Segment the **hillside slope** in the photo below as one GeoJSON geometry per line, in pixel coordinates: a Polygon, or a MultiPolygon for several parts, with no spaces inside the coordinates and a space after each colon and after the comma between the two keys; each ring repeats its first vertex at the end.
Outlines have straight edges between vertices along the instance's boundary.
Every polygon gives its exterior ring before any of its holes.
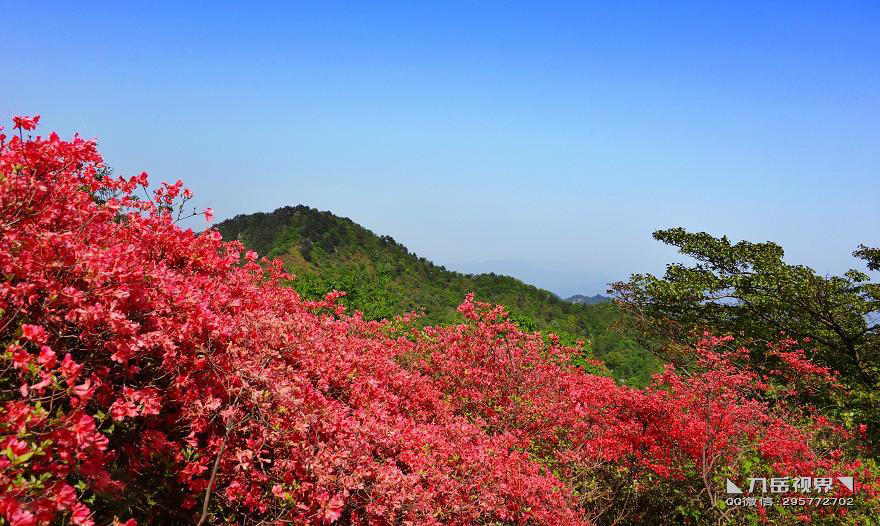
{"type": "Polygon", "coordinates": [[[576,295],[566,298],[566,301],[572,303],[589,305],[602,303],[611,301],[612,298],[598,294],[593,296],[580,295],[576,295]]]}
{"type": "Polygon", "coordinates": [[[655,360],[631,341],[621,337],[608,329],[620,315],[613,303],[583,305],[566,301],[550,292],[525,283],[512,277],[494,274],[463,274],[449,270],[413,253],[389,236],[376,234],[347,218],[301,206],[279,208],[273,212],[239,215],[215,226],[226,240],[238,239],[262,256],[281,257],[287,270],[298,276],[292,286],[307,298],[317,299],[334,288],[349,293],[343,301],[351,310],[360,310],[366,319],[380,319],[424,308],[424,322],[436,325],[462,321],[461,315],[455,310],[467,293],[473,292],[478,300],[505,305],[519,325],[530,330],[554,331],[564,340],[590,339],[595,356],[605,361],[617,378],[634,385],[644,385],[656,367],[655,360]]]}

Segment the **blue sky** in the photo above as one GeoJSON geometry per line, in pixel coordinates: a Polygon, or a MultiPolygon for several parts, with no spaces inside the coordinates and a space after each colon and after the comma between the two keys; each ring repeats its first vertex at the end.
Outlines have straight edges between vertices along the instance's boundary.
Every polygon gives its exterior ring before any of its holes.
{"type": "Polygon", "coordinates": [[[788,259],[833,274],[859,264],[849,256],[859,243],[880,244],[880,6],[877,2],[571,2],[313,2],[248,5],[217,2],[189,3],[5,2],[0,115],[42,113],[42,129],[97,137],[108,163],[123,175],[148,171],[154,181],[183,179],[196,193],[199,206],[213,206],[219,218],[302,203],[348,217],[449,268],[507,272],[563,295],[604,292],[605,284],[637,272],[660,272],[676,253],[650,239],[656,228],[679,226],[755,241],[774,240],[784,245],[788,259]]]}

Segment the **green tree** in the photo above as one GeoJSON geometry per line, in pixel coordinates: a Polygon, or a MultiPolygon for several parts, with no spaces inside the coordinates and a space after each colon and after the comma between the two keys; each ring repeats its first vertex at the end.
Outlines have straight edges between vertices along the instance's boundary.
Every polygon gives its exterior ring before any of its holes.
{"type": "MultiPolygon", "coordinates": [[[[694,344],[706,329],[715,334],[732,334],[742,344],[779,341],[783,337],[811,340],[817,361],[839,371],[844,382],[851,390],[846,400],[839,400],[851,419],[872,420],[877,433],[878,416],[873,408],[880,399],[880,325],[877,321],[880,310],[880,285],[873,283],[866,272],[851,270],[840,276],[822,276],[807,266],[785,263],[783,248],[773,242],[755,243],[743,241],[734,244],[727,238],[675,228],[654,232],[654,238],[679,249],[680,253],[693,258],[694,264],[669,264],[662,278],[647,274],[636,274],[627,282],[614,283],[611,290],[625,314],[629,331],[645,347],[674,362],[678,346],[694,344]]],[[[880,270],[880,250],[861,246],[853,255],[866,261],[869,269],[880,270]]]]}

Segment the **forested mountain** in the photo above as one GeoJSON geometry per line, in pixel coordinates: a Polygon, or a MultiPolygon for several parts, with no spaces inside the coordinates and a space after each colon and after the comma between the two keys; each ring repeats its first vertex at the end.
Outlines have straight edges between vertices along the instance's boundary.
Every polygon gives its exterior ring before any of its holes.
{"type": "Polygon", "coordinates": [[[617,306],[609,302],[590,305],[562,299],[550,292],[525,283],[512,277],[495,274],[464,274],[449,270],[413,253],[389,236],[376,234],[347,218],[301,206],[279,208],[273,212],[239,215],[216,226],[226,240],[238,239],[262,256],[281,257],[287,270],[298,276],[292,285],[307,298],[316,299],[334,289],[347,291],[344,302],[351,310],[360,310],[366,319],[380,319],[424,308],[424,322],[434,325],[462,321],[456,309],[468,292],[474,292],[477,300],[505,305],[518,324],[525,329],[556,332],[564,341],[572,342],[579,338],[591,341],[594,356],[606,362],[618,379],[634,385],[644,385],[657,368],[657,361],[632,341],[609,329],[620,316],[617,306]]]}
{"type": "Polygon", "coordinates": [[[565,300],[571,303],[590,305],[602,303],[611,301],[612,298],[598,294],[593,296],[577,295],[570,296],[565,300]]]}

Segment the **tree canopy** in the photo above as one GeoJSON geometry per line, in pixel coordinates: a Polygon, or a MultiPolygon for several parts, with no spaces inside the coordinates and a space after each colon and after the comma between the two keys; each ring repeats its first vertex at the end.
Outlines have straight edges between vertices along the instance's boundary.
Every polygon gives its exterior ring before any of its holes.
{"type": "MultiPolygon", "coordinates": [[[[679,249],[680,253],[694,259],[692,264],[675,263],[668,265],[664,277],[636,273],[628,282],[615,283],[611,290],[627,314],[630,331],[644,346],[675,361],[675,349],[698,342],[705,330],[718,334],[730,334],[744,345],[765,344],[789,337],[811,344],[816,361],[840,372],[842,381],[853,390],[843,405],[878,424],[873,406],[878,400],[878,381],[880,377],[880,284],[872,282],[868,272],[852,269],[840,276],[822,276],[808,266],[786,263],[782,247],[772,242],[731,242],[726,236],[716,237],[704,232],[689,232],[681,228],[655,231],[654,238],[679,249]]],[[[880,250],[862,245],[853,255],[865,261],[869,270],[880,270],[880,250]]],[[[770,367],[774,363],[770,360],[760,365],[770,367]]]]}

